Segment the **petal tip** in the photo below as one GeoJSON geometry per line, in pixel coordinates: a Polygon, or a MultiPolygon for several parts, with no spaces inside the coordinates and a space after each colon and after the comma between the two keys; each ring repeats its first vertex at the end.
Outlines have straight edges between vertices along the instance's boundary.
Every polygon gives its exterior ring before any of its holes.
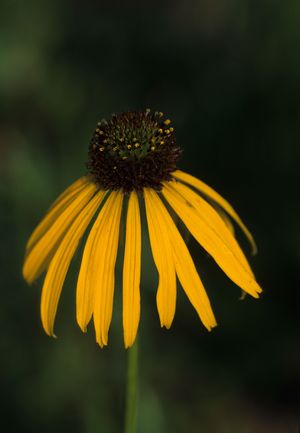
{"type": "Polygon", "coordinates": [[[107,343],[106,343],[102,341],[100,342],[101,341],[97,341],[97,343],[100,347],[102,349],[106,348],[104,347],[107,346],[107,343]]]}
{"type": "Polygon", "coordinates": [[[243,290],[241,290],[241,293],[239,299],[240,301],[244,301],[247,295],[247,294],[248,293],[243,290]]]}
{"type": "Polygon", "coordinates": [[[85,333],[87,332],[87,324],[83,322],[80,318],[77,317],[77,323],[82,332],[85,333]]]}
{"type": "Polygon", "coordinates": [[[128,341],[126,342],[124,342],[124,346],[127,351],[129,349],[133,346],[134,342],[135,341],[130,341],[130,342],[128,341]]]}
{"type": "Polygon", "coordinates": [[[258,254],[258,251],[257,246],[254,240],[253,241],[251,244],[251,255],[254,256],[258,254]]]}
{"type": "Polygon", "coordinates": [[[29,286],[30,285],[34,282],[34,279],[28,270],[26,264],[26,262],[25,262],[22,269],[22,274],[23,278],[29,286]]]}
{"type": "Polygon", "coordinates": [[[53,330],[49,330],[48,328],[48,330],[44,329],[47,335],[52,338],[57,339],[57,335],[55,334],[53,330]]]}
{"type": "Polygon", "coordinates": [[[124,334],[124,343],[125,349],[128,349],[133,346],[136,340],[137,333],[130,335],[125,335],[125,332],[124,334]]]}
{"type": "Polygon", "coordinates": [[[83,327],[85,326],[80,326],[80,328],[83,333],[87,333],[87,326],[83,327]]]}
{"type": "Polygon", "coordinates": [[[210,332],[216,327],[218,326],[217,322],[215,320],[213,321],[209,324],[207,324],[205,325],[206,329],[210,332]]]}
{"type": "Polygon", "coordinates": [[[166,328],[168,331],[171,327],[172,323],[173,322],[169,320],[167,321],[161,321],[160,324],[161,328],[166,328]]]}

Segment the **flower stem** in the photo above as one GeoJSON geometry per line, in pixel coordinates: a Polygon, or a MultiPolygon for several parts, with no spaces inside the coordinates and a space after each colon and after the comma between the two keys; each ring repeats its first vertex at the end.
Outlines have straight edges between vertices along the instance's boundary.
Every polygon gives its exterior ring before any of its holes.
{"type": "Polygon", "coordinates": [[[136,433],[137,410],[138,390],[138,343],[137,338],[134,344],[128,351],[127,372],[127,380],[126,401],[125,424],[125,433],[136,433]]]}

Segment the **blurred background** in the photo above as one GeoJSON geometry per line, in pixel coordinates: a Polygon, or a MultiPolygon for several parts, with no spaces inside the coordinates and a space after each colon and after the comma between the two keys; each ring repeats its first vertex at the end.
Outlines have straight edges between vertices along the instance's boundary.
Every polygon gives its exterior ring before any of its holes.
{"type": "MultiPolygon", "coordinates": [[[[140,433],[254,433],[298,433],[300,420],[299,272],[300,246],[299,216],[300,106],[300,4],[298,0],[194,0],[150,1],[26,1],[2,0],[0,4],[0,137],[1,307],[1,423],[5,432],[30,432],[117,433],[123,429],[126,356],[122,341],[120,265],[118,265],[114,315],[108,347],[102,350],[95,344],[92,326],[84,336],[75,323],[75,288],[80,256],[80,250],[69,271],[56,321],[57,340],[48,338],[42,330],[39,315],[41,280],[29,288],[22,279],[21,270],[26,240],[50,204],[64,188],[84,173],[88,144],[97,121],[113,113],[149,107],[166,113],[176,127],[178,143],[185,149],[180,167],[205,181],[230,200],[257,239],[259,254],[249,258],[264,292],[260,300],[239,300],[240,291],[191,240],[190,248],[212,302],[219,326],[212,333],[207,333],[180,288],[174,324],[170,331],[160,329],[155,302],[157,279],[150,253],[145,246],[142,289],[142,314],[139,334],[140,346],[140,396],[138,424],[140,433]]],[[[242,246],[249,252],[248,245],[238,231],[242,246]]]]}

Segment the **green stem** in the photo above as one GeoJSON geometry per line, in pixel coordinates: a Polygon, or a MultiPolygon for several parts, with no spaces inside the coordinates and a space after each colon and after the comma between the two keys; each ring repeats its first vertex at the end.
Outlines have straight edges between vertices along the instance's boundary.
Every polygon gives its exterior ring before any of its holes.
{"type": "Polygon", "coordinates": [[[126,403],[125,422],[125,433],[136,433],[137,410],[138,390],[138,343],[137,338],[134,344],[129,350],[128,348],[127,381],[126,403]]]}

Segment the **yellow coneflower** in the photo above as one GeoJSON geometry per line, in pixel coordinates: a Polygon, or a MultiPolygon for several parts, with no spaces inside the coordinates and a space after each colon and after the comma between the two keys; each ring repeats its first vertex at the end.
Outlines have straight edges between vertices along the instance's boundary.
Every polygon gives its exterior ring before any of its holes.
{"type": "Polygon", "coordinates": [[[140,201],[144,199],[151,248],[159,279],[157,294],[157,305],[161,327],[170,328],[174,317],[176,302],[176,276],[205,327],[209,330],[217,324],[207,295],[187,247],[167,208],[173,209],[196,240],[212,257],[229,278],[245,292],[256,298],[261,291],[247,260],[235,238],[230,217],[240,226],[255,250],[255,243],[250,233],[229,203],[202,181],[176,168],[176,163],[182,152],[176,143],[171,121],[165,118],[163,113],[147,110],[143,112],[128,112],[113,116],[108,122],[102,121],[98,123],[91,141],[87,166],[88,174],[75,182],[57,199],[28,241],[23,271],[24,278],[31,284],[46,270],[41,299],[41,317],[43,326],[47,334],[54,336],[53,327],[62,287],[72,258],[80,240],[98,210],[99,212],[91,228],[84,248],[77,285],[76,300],[77,323],[84,332],[93,317],[97,343],[102,347],[108,343],[108,333],[112,316],[115,279],[115,270],[122,210],[126,209],[126,232],[123,271],[123,322],[125,347],[129,347],[135,342],[140,316],[141,226],[140,201]]]}

